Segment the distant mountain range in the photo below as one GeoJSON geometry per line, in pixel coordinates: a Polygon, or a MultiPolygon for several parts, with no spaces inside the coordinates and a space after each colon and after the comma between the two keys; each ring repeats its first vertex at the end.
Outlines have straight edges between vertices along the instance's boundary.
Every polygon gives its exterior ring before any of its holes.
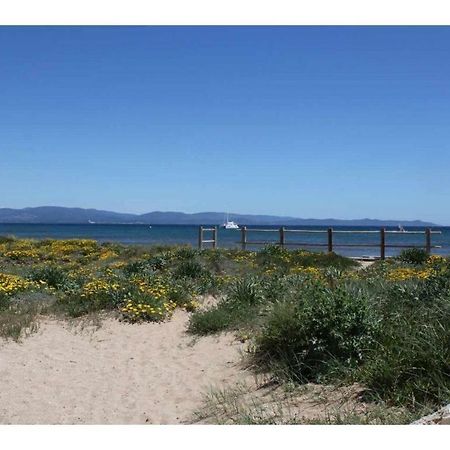
{"type": "MultiPolygon", "coordinates": [[[[80,224],[94,222],[100,224],[126,224],[179,225],[223,224],[224,220],[224,212],[205,212],[190,214],[179,212],[166,212],[156,211],[143,214],[130,214],[90,209],[47,206],[21,209],[0,208],[0,223],[36,223],[59,224],[80,224]]],[[[362,219],[345,220],[329,218],[325,219],[310,219],[279,216],[264,215],[230,214],[230,219],[241,225],[284,225],[288,226],[301,225],[318,225],[323,226],[327,225],[368,226],[396,226],[400,223],[404,226],[437,226],[436,224],[419,220],[407,221],[371,219],[366,218],[362,219]]]]}

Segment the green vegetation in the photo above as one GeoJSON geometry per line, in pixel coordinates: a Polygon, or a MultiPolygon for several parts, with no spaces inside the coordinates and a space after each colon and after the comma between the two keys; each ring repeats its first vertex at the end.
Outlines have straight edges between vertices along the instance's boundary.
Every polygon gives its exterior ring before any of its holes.
{"type": "Polygon", "coordinates": [[[450,261],[433,255],[420,264],[416,252],[407,254],[410,258],[405,262],[405,253],[390,261],[380,261],[365,270],[354,271],[332,268],[305,267],[286,270],[293,257],[276,273],[270,273],[273,267],[267,255],[280,259],[279,251],[270,251],[256,257],[267,269],[259,278],[259,301],[251,303],[234,299],[229,295],[217,305],[205,311],[198,311],[192,316],[190,331],[201,334],[227,330],[238,330],[240,335],[252,336],[251,358],[254,366],[274,374],[278,381],[311,382],[349,383],[358,382],[365,386],[364,398],[394,406],[405,407],[409,409],[402,417],[439,407],[450,400],[450,261]]]}
{"type": "Polygon", "coordinates": [[[206,311],[202,311],[193,315],[189,328],[191,332],[201,335],[218,332],[223,330],[236,329],[247,326],[255,320],[258,313],[260,304],[262,297],[260,290],[260,285],[255,277],[246,277],[248,278],[237,279],[229,286],[227,294],[216,306],[206,311]]]}
{"type": "MultiPolygon", "coordinates": [[[[200,335],[230,331],[249,344],[248,361],[257,372],[271,373],[275,382],[301,385],[305,383],[358,384],[364,387],[364,400],[402,409],[400,416],[374,414],[365,420],[377,423],[399,422],[422,411],[438,407],[450,400],[450,260],[435,256],[430,257],[419,250],[404,251],[396,258],[378,262],[363,270],[354,261],[334,254],[314,253],[271,246],[256,252],[227,249],[198,251],[189,247],[167,247],[126,246],[85,240],[19,240],[0,237],[0,337],[18,339],[35,330],[40,316],[80,317],[106,312],[128,322],[168,320],[177,308],[192,312],[188,329],[190,333],[200,335]]],[[[364,421],[347,416],[333,418],[334,423],[364,421]]]]}
{"type": "Polygon", "coordinates": [[[403,249],[397,259],[406,263],[417,265],[423,264],[427,261],[428,257],[427,253],[424,249],[416,248],[409,249],[403,249]]]}
{"type": "Polygon", "coordinates": [[[256,356],[263,364],[267,361],[274,362],[296,380],[301,382],[318,381],[336,370],[351,369],[358,366],[365,358],[367,349],[372,348],[380,330],[380,319],[369,305],[366,293],[341,286],[330,288],[324,282],[315,281],[309,283],[289,298],[274,305],[271,309],[256,338],[256,356]]]}

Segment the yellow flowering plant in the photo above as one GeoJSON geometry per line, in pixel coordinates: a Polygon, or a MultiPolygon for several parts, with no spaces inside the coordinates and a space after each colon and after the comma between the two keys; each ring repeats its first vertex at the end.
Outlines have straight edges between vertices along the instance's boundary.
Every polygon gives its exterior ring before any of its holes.
{"type": "Polygon", "coordinates": [[[303,275],[311,277],[317,279],[321,279],[324,277],[323,272],[319,269],[315,267],[314,267],[293,266],[295,267],[291,267],[290,272],[292,274],[303,275]]]}
{"type": "Polygon", "coordinates": [[[166,301],[161,298],[157,298],[147,295],[140,294],[128,299],[120,309],[124,319],[131,322],[146,321],[154,321],[156,322],[164,320],[172,315],[177,306],[173,301],[166,301]]]}
{"type": "Polygon", "coordinates": [[[411,279],[426,279],[433,275],[436,272],[431,268],[419,269],[404,267],[393,269],[388,272],[386,278],[390,281],[403,281],[411,279]]]}
{"type": "Polygon", "coordinates": [[[38,284],[32,281],[23,278],[19,276],[4,273],[0,273],[0,296],[12,296],[21,291],[22,291],[38,287],[38,284]]]}

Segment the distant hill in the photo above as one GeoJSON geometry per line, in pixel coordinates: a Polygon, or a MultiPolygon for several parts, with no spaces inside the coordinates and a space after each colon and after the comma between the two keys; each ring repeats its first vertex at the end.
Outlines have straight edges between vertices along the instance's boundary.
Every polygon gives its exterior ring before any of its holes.
{"type": "Polygon", "coordinates": [[[41,207],[17,209],[4,208],[0,208],[0,223],[88,223],[89,220],[101,223],[121,223],[129,221],[134,222],[137,216],[133,214],[125,214],[93,209],[73,208],[46,206],[41,207]]]}
{"type": "MultiPolygon", "coordinates": [[[[79,224],[92,222],[104,224],[138,223],[159,225],[172,224],[198,225],[203,224],[221,224],[224,220],[224,212],[205,212],[190,214],[179,212],[166,212],[156,211],[143,214],[128,214],[92,209],[58,207],[52,206],[17,209],[7,208],[0,208],[0,223],[39,223],[62,224],[79,224]]],[[[417,220],[409,221],[387,220],[369,219],[369,218],[349,220],[345,220],[329,218],[325,219],[307,219],[281,216],[261,215],[230,214],[230,218],[240,225],[284,225],[288,226],[305,225],[334,226],[338,225],[355,226],[396,226],[400,223],[404,226],[439,226],[433,223],[417,220]]]]}

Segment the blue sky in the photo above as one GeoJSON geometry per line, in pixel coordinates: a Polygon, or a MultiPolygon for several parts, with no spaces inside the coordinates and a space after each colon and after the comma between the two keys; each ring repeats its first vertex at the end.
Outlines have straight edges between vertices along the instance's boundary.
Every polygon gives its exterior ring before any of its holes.
{"type": "Polygon", "coordinates": [[[48,205],[77,206],[140,213],[154,210],[217,211],[287,215],[303,217],[422,219],[450,225],[450,184],[447,179],[450,167],[450,27],[0,27],[0,208],[48,205]]]}

